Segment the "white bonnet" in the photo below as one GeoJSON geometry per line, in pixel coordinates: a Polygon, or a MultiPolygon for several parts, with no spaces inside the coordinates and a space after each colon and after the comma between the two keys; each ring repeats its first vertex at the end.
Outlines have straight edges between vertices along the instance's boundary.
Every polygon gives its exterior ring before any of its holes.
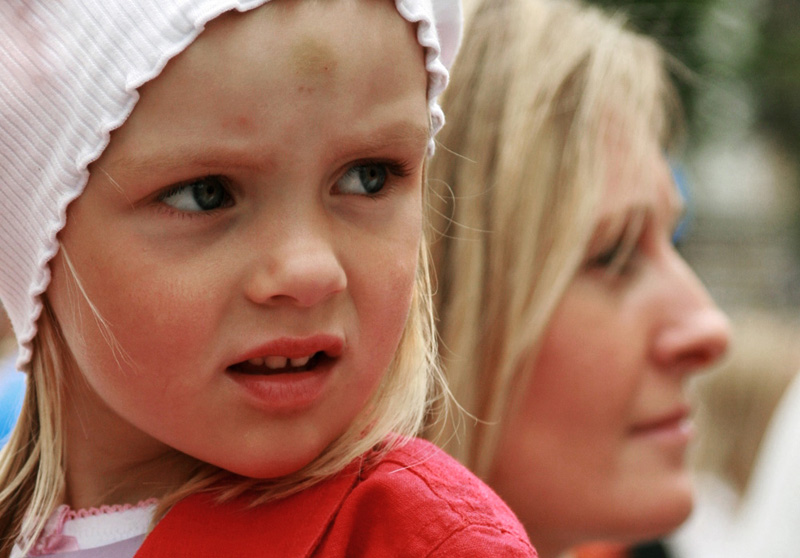
{"type": "MultiPolygon", "coordinates": [[[[171,58],[186,48],[198,35],[208,21],[229,10],[248,11],[270,0],[0,0],[0,299],[10,317],[19,345],[17,368],[25,367],[31,358],[31,343],[37,332],[36,323],[42,309],[40,296],[47,288],[50,278],[48,263],[58,251],[57,233],[65,226],[67,205],[82,193],[88,179],[87,166],[101,155],[109,140],[109,133],[125,121],[138,99],[137,88],[157,76],[171,58]]],[[[446,86],[449,68],[458,49],[461,32],[461,0],[394,0],[401,16],[417,25],[417,39],[426,50],[426,66],[429,76],[429,105],[434,135],[445,121],[436,99],[446,86]]]]}

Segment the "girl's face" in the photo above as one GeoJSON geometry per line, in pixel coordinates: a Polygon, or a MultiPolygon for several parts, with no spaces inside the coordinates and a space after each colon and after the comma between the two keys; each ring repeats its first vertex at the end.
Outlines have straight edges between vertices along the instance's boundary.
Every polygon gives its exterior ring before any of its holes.
{"type": "Polygon", "coordinates": [[[420,244],[423,168],[428,139],[427,76],[413,28],[398,15],[392,2],[333,0],[322,2],[273,2],[251,12],[221,16],[156,79],[142,87],[140,102],[92,169],[86,192],[70,207],[68,223],[61,237],[65,250],[53,264],[54,278],[48,294],[78,366],[78,381],[70,381],[69,454],[85,453],[80,462],[124,483],[126,471],[168,453],[171,448],[242,475],[263,478],[285,475],[307,464],[346,430],[377,388],[395,353],[410,307],[420,244]],[[87,294],[116,340],[108,340],[66,269],[68,255],[87,294]]]}
{"type": "Polygon", "coordinates": [[[584,264],[573,279],[551,319],[519,405],[506,422],[489,480],[520,517],[542,556],[552,556],[574,544],[596,538],[639,538],[663,533],[677,526],[689,513],[693,499],[683,457],[690,437],[689,409],[683,386],[690,375],[717,360],[727,347],[728,322],[672,245],[672,234],[683,210],[665,159],[653,141],[648,168],[638,177],[622,171],[628,154],[623,143],[608,146],[611,163],[594,235],[584,264]],[[626,232],[609,224],[622,222],[629,231],[640,215],[644,223],[633,239],[625,242],[626,232]],[[658,183],[654,189],[636,187],[653,176],[658,183]]]}

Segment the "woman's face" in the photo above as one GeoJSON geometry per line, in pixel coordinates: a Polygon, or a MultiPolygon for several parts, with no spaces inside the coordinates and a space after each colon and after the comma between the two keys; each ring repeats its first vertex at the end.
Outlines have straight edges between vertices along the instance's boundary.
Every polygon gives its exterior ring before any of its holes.
{"type": "Polygon", "coordinates": [[[636,539],[661,534],[676,527],[690,512],[693,496],[683,458],[692,432],[684,387],[688,377],[716,361],[726,351],[729,323],[672,244],[672,235],[683,209],[665,159],[653,141],[648,165],[640,175],[622,172],[627,153],[623,143],[608,146],[610,165],[595,230],[584,262],[564,294],[549,323],[523,393],[506,422],[488,481],[518,514],[543,557],[552,555],[578,542],[600,538],[636,539]],[[641,180],[656,178],[656,188],[637,187],[641,180]],[[626,231],[634,231],[626,257],[626,231]],[[634,226],[642,218],[640,230],[634,226]]]}

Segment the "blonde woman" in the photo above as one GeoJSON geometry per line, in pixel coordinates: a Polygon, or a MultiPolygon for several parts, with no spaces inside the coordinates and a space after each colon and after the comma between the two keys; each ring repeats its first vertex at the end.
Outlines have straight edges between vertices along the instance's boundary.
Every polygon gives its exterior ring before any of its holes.
{"type": "Polygon", "coordinates": [[[440,201],[431,208],[442,358],[455,396],[474,418],[461,421],[439,442],[499,492],[521,519],[542,558],[553,558],[574,545],[597,539],[631,542],[657,536],[676,528],[691,512],[692,494],[683,456],[692,433],[684,388],[687,378],[718,360],[728,344],[728,322],[671,243],[684,208],[665,155],[677,136],[678,103],[665,68],[665,56],[655,43],[628,30],[622,20],[573,2],[537,0],[483,0],[472,5],[466,39],[445,102],[451,124],[439,141],[441,148],[428,173],[440,201]]]}

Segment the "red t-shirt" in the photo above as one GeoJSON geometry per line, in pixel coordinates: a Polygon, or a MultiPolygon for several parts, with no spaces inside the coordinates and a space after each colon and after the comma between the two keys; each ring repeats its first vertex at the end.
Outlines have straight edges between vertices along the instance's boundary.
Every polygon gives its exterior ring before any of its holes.
{"type": "Polygon", "coordinates": [[[387,454],[378,464],[363,470],[355,464],[333,478],[287,498],[256,507],[248,507],[248,498],[244,497],[224,504],[215,504],[211,495],[201,494],[193,495],[176,504],[145,540],[135,558],[172,558],[184,556],[195,558],[246,557],[318,558],[443,557],[536,557],[523,528],[509,508],[484,484],[462,466],[430,443],[415,438],[406,445],[387,454]]]}

